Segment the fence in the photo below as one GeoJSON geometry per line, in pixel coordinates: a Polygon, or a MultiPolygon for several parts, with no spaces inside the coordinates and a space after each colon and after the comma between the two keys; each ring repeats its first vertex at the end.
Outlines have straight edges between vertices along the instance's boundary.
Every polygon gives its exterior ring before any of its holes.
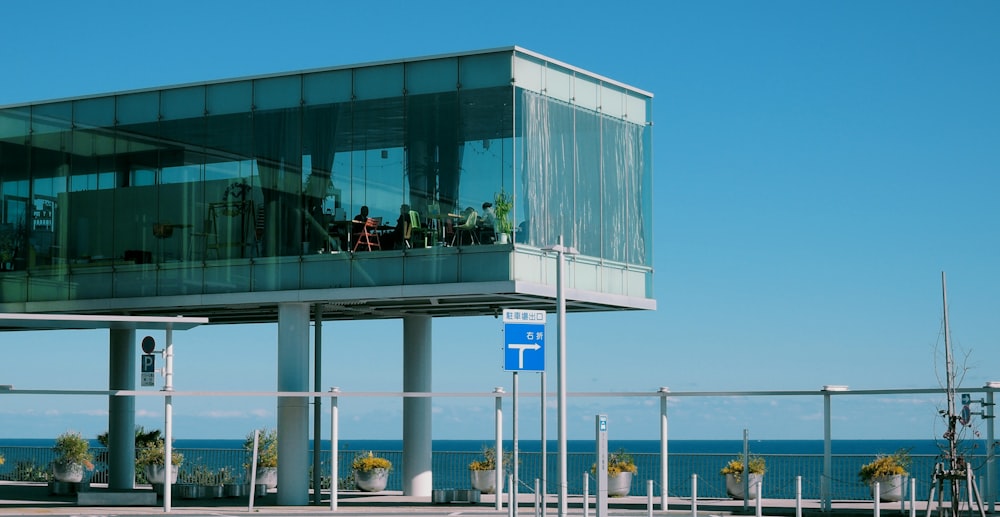
{"type": "MultiPolygon", "coordinates": [[[[824,456],[813,454],[764,454],[767,470],[763,497],[768,498],[795,499],[795,477],[802,476],[802,498],[820,499],[824,456]]],[[[718,470],[733,456],[724,454],[675,453],[668,456],[670,483],[667,491],[671,497],[691,497],[691,474],[698,474],[698,497],[703,498],[727,498],[725,483],[718,470]]],[[[179,472],[179,483],[219,484],[227,482],[245,483],[247,454],[243,449],[198,449],[178,448],[185,458],[179,472]]],[[[0,447],[6,463],[0,466],[0,479],[11,481],[48,481],[49,463],[56,457],[52,449],[44,447],[0,447]]],[[[858,479],[857,473],[862,465],[872,460],[875,455],[832,455],[832,499],[848,501],[871,500],[870,489],[858,479]]],[[[466,488],[471,486],[468,464],[479,457],[481,453],[439,451],[432,454],[433,488],[466,488]]],[[[647,480],[652,480],[657,494],[661,485],[659,454],[640,453],[632,454],[638,469],[632,487],[631,496],[647,496],[647,480]]],[[[567,455],[568,494],[583,494],[583,473],[589,472],[594,461],[593,453],[571,453],[567,455]]],[[[535,490],[534,480],[541,477],[541,453],[523,451],[519,456],[520,493],[529,493],[535,490]]],[[[933,455],[913,455],[910,473],[917,481],[917,500],[929,492],[932,473],[939,459],[933,455]]],[[[390,459],[396,474],[390,474],[387,490],[402,490],[402,451],[373,451],[376,455],[390,459]]],[[[341,450],[338,457],[341,486],[350,489],[350,462],[363,451],[341,450]]],[[[102,448],[93,448],[95,468],[89,480],[94,483],[107,483],[107,465],[102,459],[106,451],[102,448]]],[[[556,494],[557,453],[547,452],[547,493],[556,494]]],[[[321,453],[324,488],[329,487],[329,450],[321,453]]],[[[985,465],[985,456],[971,456],[971,465],[985,465]]],[[[587,492],[595,493],[596,487],[592,478],[587,492]]],[[[976,470],[978,480],[984,479],[980,472],[984,467],[976,470]]]]}

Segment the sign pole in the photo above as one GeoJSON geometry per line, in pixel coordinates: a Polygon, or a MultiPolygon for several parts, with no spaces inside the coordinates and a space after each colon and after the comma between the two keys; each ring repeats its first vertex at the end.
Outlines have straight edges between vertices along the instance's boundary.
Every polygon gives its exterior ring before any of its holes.
{"type": "MultiPolygon", "coordinates": [[[[513,393],[512,406],[512,483],[509,491],[511,500],[509,504],[511,505],[513,517],[517,517],[518,513],[518,483],[519,481],[518,466],[518,401],[519,397],[518,372],[513,371],[512,386],[513,393]]],[[[496,460],[502,464],[501,457],[496,460]]]]}

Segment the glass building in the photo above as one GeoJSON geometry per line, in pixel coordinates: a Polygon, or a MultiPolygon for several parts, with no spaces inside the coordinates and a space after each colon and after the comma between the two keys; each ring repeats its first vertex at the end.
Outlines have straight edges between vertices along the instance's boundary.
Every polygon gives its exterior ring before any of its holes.
{"type": "Polygon", "coordinates": [[[0,111],[0,310],[88,312],[99,299],[102,311],[176,312],[210,316],[214,322],[274,321],[273,293],[302,290],[300,298],[324,303],[324,317],[354,319],[403,312],[436,315],[492,314],[500,306],[544,307],[551,298],[523,285],[550,285],[554,282],[553,257],[542,250],[560,239],[580,253],[569,261],[568,286],[579,298],[569,300],[569,310],[652,309],[652,219],[651,94],[516,47],[186,85],[4,107],[0,111]],[[511,202],[508,215],[488,226],[498,207],[498,193],[511,202]],[[351,223],[366,205],[374,226],[351,223]],[[238,292],[246,306],[231,303],[238,292]],[[184,296],[199,295],[200,304],[184,296]]]}
{"type": "MultiPolygon", "coordinates": [[[[0,107],[0,312],[205,317],[211,323],[277,323],[277,425],[279,433],[278,505],[303,504],[308,497],[308,400],[287,394],[310,392],[310,320],[403,319],[403,392],[431,393],[431,324],[434,317],[496,315],[505,309],[556,310],[562,292],[567,311],[655,310],[652,281],[652,94],[517,47],[497,49],[0,107]],[[559,261],[552,248],[560,243],[575,250],[565,261],[563,290],[557,289],[559,261]]],[[[431,496],[431,398],[413,396],[403,398],[403,495],[431,496]]],[[[110,488],[132,487],[134,410],[127,396],[109,396],[110,488]]],[[[109,338],[110,390],[135,390],[136,328],[111,328],[109,338]]],[[[319,363],[311,377],[319,384],[319,363]]]]}

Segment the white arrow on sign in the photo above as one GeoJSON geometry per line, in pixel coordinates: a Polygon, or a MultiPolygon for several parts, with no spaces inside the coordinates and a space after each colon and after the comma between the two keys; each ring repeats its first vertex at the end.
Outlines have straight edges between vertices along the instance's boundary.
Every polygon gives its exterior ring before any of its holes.
{"type": "Polygon", "coordinates": [[[538,350],[542,346],[536,343],[531,344],[510,344],[509,347],[518,351],[518,368],[523,370],[524,366],[524,354],[525,350],[538,350]]]}

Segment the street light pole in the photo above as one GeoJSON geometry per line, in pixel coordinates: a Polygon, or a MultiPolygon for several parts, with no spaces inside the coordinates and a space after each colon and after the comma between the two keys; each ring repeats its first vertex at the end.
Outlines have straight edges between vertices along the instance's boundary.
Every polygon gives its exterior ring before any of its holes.
{"type": "Polygon", "coordinates": [[[557,353],[557,394],[558,484],[558,516],[563,517],[567,515],[568,502],[567,497],[568,486],[567,467],[566,369],[566,335],[565,328],[566,320],[565,279],[564,268],[565,254],[578,254],[577,250],[571,247],[567,248],[563,244],[563,236],[559,235],[558,245],[543,249],[557,252],[557,284],[556,288],[557,302],[557,338],[558,342],[557,353]]]}

